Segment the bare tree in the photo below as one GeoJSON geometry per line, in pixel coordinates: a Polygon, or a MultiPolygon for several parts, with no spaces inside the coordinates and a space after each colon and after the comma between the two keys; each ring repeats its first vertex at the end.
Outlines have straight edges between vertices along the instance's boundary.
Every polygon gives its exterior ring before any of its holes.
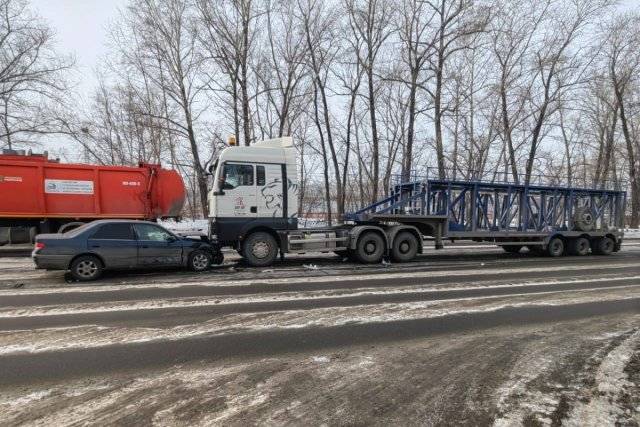
{"type": "MultiPolygon", "coordinates": [[[[331,107],[328,98],[328,82],[330,71],[338,53],[337,47],[333,42],[335,35],[335,23],[337,15],[337,9],[324,6],[317,0],[300,0],[297,11],[305,35],[308,58],[308,63],[312,76],[314,88],[314,100],[313,104],[315,121],[323,150],[326,142],[330,152],[337,192],[337,201],[344,200],[342,195],[343,187],[337,150],[335,145],[330,111],[331,107]],[[320,115],[317,111],[321,108],[320,115]]],[[[338,203],[338,219],[340,220],[344,211],[343,203],[338,203]]],[[[327,205],[330,223],[331,204],[329,201],[327,205]]],[[[325,163],[325,175],[329,165],[325,163]]],[[[322,156],[327,156],[325,151],[322,156]]]]}
{"type": "Polygon", "coordinates": [[[586,70],[584,56],[579,48],[574,48],[574,44],[585,28],[590,24],[597,13],[609,6],[611,2],[607,0],[571,0],[560,5],[556,4],[551,15],[552,19],[540,41],[540,46],[536,51],[534,57],[534,77],[538,84],[534,86],[534,92],[539,96],[533,96],[532,109],[534,126],[531,134],[529,146],[529,153],[525,169],[525,183],[530,182],[543,128],[547,119],[558,109],[558,101],[568,88],[585,82],[585,76],[586,70]]]}
{"type": "Polygon", "coordinates": [[[609,79],[615,94],[621,126],[626,146],[632,202],[631,211],[631,226],[635,228],[640,224],[640,175],[639,152],[640,146],[639,142],[634,136],[628,113],[633,89],[640,81],[640,35],[637,30],[640,23],[640,15],[636,13],[630,13],[622,16],[618,16],[607,26],[604,39],[609,79]]]}
{"type": "Polygon", "coordinates": [[[408,182],[412,167],[415,132],[415,124],[418,112],[418,90],[426,88],[429,81],[434,75],[425,72],[428,68],[430,57],[434,52],[433,48],[435,41],[432,30],[435,18],[435,12],[425,2],[416,0],[404,0],[401,6],[401,12],[397,16],[396,29],[401,45],[400,56],[401,62],[393,72],[389,79],[405,83],[409,89],[408,98],[408,120],[406,141],[403,154],[401,175],[403,180],[408,182]]]}
{"type": "Polygon", "coordinates": [[[376,110],[376,67],[382,47],[390,35],[392,30],[390,23],[391,15],[390,5],[384,0],[345,0],[345,6],[352,31],[362,42],[358,47],[360,48],[354,52],[367,78],[367,95],[370,118],[372,151],[372,167],[373,171],[372,182],[372,202],[376,200],[379,194],[380,162],[380,144],[377,125],[376,110]]]}
{"type": "Polygon", "coordinates": [[[468,48],[469,37],[485,30],[489,16],[486,10],[474,6],[474,2],[470,0],[430,0],[426,2],[435,14],[435,30],[433,46],[434,52],[429,57],[430,67],[434,75],[434,88],[428,91],[433,100],[434,118],[434,127],[436,151],[439,177],[444,178],[446,174],[442,125],[443,114],[448,110],[443,104],[443,89],[445,81],[445,67],[448,61],[455,53],[468,48]]]}
{"type": "Polygon", "coordinates": [[[200,20],[202,29],[200,37],[202,44],[209,53],[209,57],[222,71],[227,78],[227,86],[221,86],[215,79],[210,81],[212,85],[217,86],[213,91],[222,90],[227,91],[231,96],[231,103],[234,113],[234,127],[236,136],[242,134],[242,138],[246,146],[250,145],[252,138],[250,111],[249,78],[251,49],[254,43],[255,29],[255,22],[260,13],[252,0],[197,0],[196,3],[200,13],[200,20]]]}
{"type": "Polygon", "coordinates": [[[159,87],[180,112],[180,116],[172,117],[153,116],[165,119],[171,126],[171,130],[187,140],[192,159],[192,163],[202,211],[206,217],[208,207],[207,200],[207,181],[203,163],[201,158],[195,125],[200,113],[196,108],[197,102],[203,86],[201,79],[202,57],[198,50],[196,29],[193,24],[193,9],[187,0],[171,0],[160,2],[156,0],[143,0],[142,4],[128,6],[127,23],[129,32],[135,32],[139,37],[139,42],[133,49],[123,52],[124,56],[134,63],[138,62],[137,55],[148,72],[145,77],[152,81],[155,86],[159,87]]]}
{"type": "Polygon", "coordinates": [[[60,107],[65,105],[65,92],[70,89],[65,75],[72,66],[74,61],[71,57],[60,55],[54,50],[54,33],[41,19],[28,9],[25,0],[0,0],[0,141],[10,149],[18,145],[34,143],[38,136],[62,132],[59,119],[60,107]]]}

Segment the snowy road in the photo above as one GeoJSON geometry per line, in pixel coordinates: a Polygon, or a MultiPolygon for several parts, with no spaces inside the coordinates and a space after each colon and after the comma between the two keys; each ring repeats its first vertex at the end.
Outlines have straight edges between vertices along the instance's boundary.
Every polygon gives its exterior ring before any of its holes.
{"type": "Polygon", "coordinates": [[[300,424],[319,425],[423,424],[516,425],[523,423],[598,425],[640,422],[640,243],[628,242],[622,252],[609,257],[538,258],[526,254],[513,256],[492,248],[460,246],[437,252],[430,250],[415,262],[402,265],[357,266],[326,256],[293,259],[275,269],[250,269],[230,264],[204,275],[177,271],[111,274],[96,284],[66,283],[61,273],[34,271],[26,258],[0,258],[0,424],[100,423],[194,425],[300,424]]]}

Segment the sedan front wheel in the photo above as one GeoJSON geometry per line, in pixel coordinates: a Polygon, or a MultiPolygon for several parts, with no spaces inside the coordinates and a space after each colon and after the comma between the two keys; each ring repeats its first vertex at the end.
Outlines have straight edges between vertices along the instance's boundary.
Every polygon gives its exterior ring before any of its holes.
{"type": "Polygon", "coordinates": [[[207,270],[211,267],[212,261],[212,256],[208,253],[204,251],[198,250],[192,253],[189,258],[189,263],[188,265],[190,269],[194,271],[199,272],[207,270]]]}

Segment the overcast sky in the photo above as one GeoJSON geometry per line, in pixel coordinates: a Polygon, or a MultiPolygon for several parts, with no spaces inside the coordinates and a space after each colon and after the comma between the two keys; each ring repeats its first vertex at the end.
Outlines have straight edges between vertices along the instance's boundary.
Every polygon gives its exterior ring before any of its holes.
{"type": "Polygon", "coordinates": [[[86,98],[91,92],[96,82],[94,70],[100,58],[108,53],[106,45],[109,27],[116,19],[118,15],[118,9],[124,8],[128,0],[31,0],[32,9],[46,20],[56,33],[58,51],[62,53],[71,53],[75,55],[77,67],[81,79],[79,90],[86,98]]]}
{"type": "MultiPolygon", "coordinates": [[[[31,0],[32,7],[38,14],[49,22],[52,28],[56,31],[58,48],[61,53],[73,53],[76,58],[80,81],[79,91],[86,100],[91,93],[96,83],[94,70],[100,59],[109,52],[106,46],[109,25],[117,19],[119,8],[123,9],[129,0],[31,0]]],[[[640,0],[621,0],[622,8],[640,7],[640,0]]]]}

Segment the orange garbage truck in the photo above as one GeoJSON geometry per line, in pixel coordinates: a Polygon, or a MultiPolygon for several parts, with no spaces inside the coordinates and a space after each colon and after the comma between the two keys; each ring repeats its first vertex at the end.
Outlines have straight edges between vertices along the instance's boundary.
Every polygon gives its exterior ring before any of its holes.
{"type": "Polygon", "coordinates": [[[32,243],[36,234],[61,232],[96,219],[129,219],[152,220],[179,217],[185,200],[185,186],[177,171],[165,169],[156,164],[140,163],[137,167],[78,164],[65,164],[56,159],[49,159],[47,153],[35,154],[21,150],[4,150],[0,156],[0,245],[26,243],[32,243]]]}

